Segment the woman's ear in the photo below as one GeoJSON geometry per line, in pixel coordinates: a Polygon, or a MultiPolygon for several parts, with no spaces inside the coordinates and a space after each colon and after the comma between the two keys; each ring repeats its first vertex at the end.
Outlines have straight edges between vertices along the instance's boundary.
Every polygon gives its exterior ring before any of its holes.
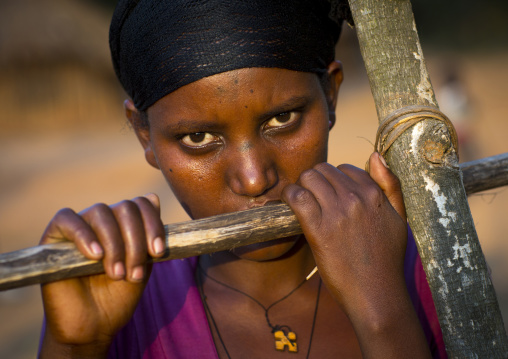
{"type": "Polygon", "coordinates": [[[335,60],[328,65],[327,70],[327,80],[325,84],[325,93],[327,100],[329,111],[329,117],[330,129],[334,126],[336,118],[335,111],[337,103],[340,86],[343,80],[342,62],[335,60]]]}
{"type": "Polygon", "coordinates": [[[135,132],[137,137],[143,148],[145,153],[145,158],[148,163],[155,168],[160,169],[152,147],[148,119],[146,118],[146,114],[142,114],[135,106],[132,100],[128,99],[124,101],[124,107],[126,116],[135,132]]]}

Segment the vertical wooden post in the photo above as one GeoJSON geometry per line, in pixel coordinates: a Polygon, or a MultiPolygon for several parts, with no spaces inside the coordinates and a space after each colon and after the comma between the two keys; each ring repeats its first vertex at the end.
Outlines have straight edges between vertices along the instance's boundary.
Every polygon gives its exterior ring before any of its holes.
{"type": "MultiPolygon", "coordinates": [[[[443,333],[448,355],[452,358],[508,358],[508,341],[496,297],[474,226],[462,180],[457,157],[448,128],[443,122],[429,118],[411,127],[400,136],[389,149],[385,156],[390,167],[401,181],[408,217],[431,289],[443,333]]],[[[349,2],[380,121],[396,110],[408,106],[429,106],[437,108],[437,104],[427,71],[409,0],[349,0],[349,2]]]]}

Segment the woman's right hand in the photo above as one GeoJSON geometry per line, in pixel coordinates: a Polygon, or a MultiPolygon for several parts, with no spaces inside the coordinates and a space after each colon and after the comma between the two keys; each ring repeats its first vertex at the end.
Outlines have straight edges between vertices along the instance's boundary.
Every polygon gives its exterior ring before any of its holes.
{"type": "Polygon", "coordinates": [[[39,244],[44,244],[67,241],[73,241],[84,256],[94,260],[103,260],[105,274],[69,279],[42,285],[42,293],[46,322],[46,328],[41,355],[48,354],[55,358],[57,353],[68,355],[74,353],[86,356],[97,357],[105,355],[114,336],[131,318],[150,274],[151,268],[147,263],[149,256],[160,257],[164,252],[164,227],[160,218],[159,198],[155,195],[151,194],[144,197],[139,197],[110,206],[97,204],[77,214],[70,209],[60,210],[50,222],[39,244]]]}

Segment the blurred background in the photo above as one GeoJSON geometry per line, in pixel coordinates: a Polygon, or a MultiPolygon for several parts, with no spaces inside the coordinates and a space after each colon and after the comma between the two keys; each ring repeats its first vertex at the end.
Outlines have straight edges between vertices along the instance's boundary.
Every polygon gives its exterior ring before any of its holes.
{"type": "MultiPolygon", "coordinates": [[[[113,73],[108,48],[108,27],[115,1],[85,0],[0,0],[0,154],[0,254],[36,245],[47,223],[58,209],[68,206],[80,211],[96,202],[113,203],[150,192],[157,192],[162,199],[164,223],[187,220],[159,173],[145,163],[142,150],[123,116],[122,103],[125,96],[113,73]]],[[[486,0],[481,2],[470,0],[413,0],[413,7],[425,57],[441,109],[454,121],[461,141],[461,162],[508,152],[508,113],[508,3],[504,0],[486,0]]],[[[334,164],[346,162],[362,167],[372,150],[377,126],[376,114],[354,31],[346,26],[338,50],[338,57],[344,64],[345,78],[337,110],[338,120],[331,137],[329,161],[334,164]]],[[[489,263],[505,323],[508,323],[508,188],[501,188],[470,197],[469,201],[482,247],[489,263]]],[[[42,317],[39,288],[34,286],[0,293],[0,358],[35,358],[42,317]]]]}

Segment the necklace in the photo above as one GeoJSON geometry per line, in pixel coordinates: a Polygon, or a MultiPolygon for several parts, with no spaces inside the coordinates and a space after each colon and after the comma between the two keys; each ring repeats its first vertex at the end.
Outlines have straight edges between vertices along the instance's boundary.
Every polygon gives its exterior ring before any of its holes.
{"type": "MultiPolygon", "coordinates": [[[[198,267],[201,274],[196,276],[198,280],[198,286],[203,303],[206,311],[209,315],[218,337],[228,358],[231,359],[230,355],[222,338],[212,313],[207,303],[207,298],[204,292],[202,280],[202,276],[205,276],[209,279],[229,289],[248,297],[261,307],[265,312],[265,317],[268,325],[274,335],[275,343],[275,350],[284,351],[286,346],[288,347],[288,352],[297,353],[296,333],[292,331],[287,325],[272,325],[270,321],[268,312],[272,307],[286,299],[310,279],[317,270],[316,266],[307,277],[292,290],[287,294],[267,307],[266,307],[256,299],[248,294],[241,291],[208,275],[198,263],[198,267]]],[[[319,303],[321,284],[322,282],[320,277],[316,300],[310,337],[309,341],[308,350],[306,358],[310,358],[309,357],[317,313],[319,303]]]]}

